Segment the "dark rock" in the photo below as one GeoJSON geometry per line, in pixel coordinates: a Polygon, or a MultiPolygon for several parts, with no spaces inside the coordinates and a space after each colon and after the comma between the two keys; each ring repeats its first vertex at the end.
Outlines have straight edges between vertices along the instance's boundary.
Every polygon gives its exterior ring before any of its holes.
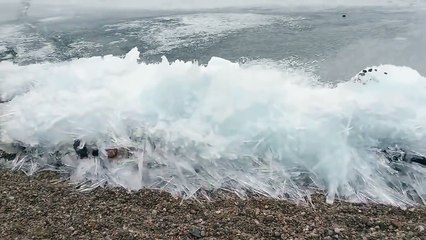
{"type": "Polygon", "coordinates": [[[205,236],[205,232],[204,235],[203,237],[203,232],[203,231],[197,228],[192,228],[190,231],[190,233],[193,237],[200,238],[204,237],[205,236]]]}
{"type": "Polygon", "coordinates": [[[92,156],[96,157],[99,156],[99,150],[97,149],[93,149],[92,152],[92,156]]]}
{"type": "Polygon", "coordinates": [[[17,154],[13,153],[13,154],[8,153],[1,150],[0,151],[0,159],[13,160],[16,158],[17,154]]]}
{"type": "Polygon", "coordinates": [[[79,146],[81,145],[81,141],[77,139],[77,140],[74,141],[73,147],[75,151],[80,158],[81,159],[83,159],[88,158],[89,154],[88,150],[86,146],[87,145],[83,145],[83,147],[79,146]]]}

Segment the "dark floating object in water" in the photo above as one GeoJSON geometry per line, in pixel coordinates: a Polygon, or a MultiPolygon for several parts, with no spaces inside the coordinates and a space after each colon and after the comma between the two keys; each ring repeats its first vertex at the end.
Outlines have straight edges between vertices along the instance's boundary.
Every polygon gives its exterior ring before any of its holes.
{"type": "Polygon", "coordinates": [[[346,18],[346,14],[343,14],[342,17],[345,18],[346,18]]]}
{"type": "Polygon", "coordinates": [[[386,75],[389,73],[385,72],[383,73],[386,75]]]}
{"type": "Polygon", "coordinates": [[[372,72],[374,70],[372,69],[368,69],[368,72],[372,72]]]}
{"type": "Polygon", "coordinates": [[[366,71],[364,68],[363,73],[367,73],[367,69],[366,71]]]}
{"type": "Polygon", "coordinates": [[[375,69],[373,70],[377,72],[377,69],[375,69]]]}

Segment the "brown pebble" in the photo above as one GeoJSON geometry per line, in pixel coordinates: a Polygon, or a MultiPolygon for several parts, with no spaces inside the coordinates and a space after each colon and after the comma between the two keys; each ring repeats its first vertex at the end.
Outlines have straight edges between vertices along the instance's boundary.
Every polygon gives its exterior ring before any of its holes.
{"type": "Polygon", "coordinates": [[[401,222],[400,222],[396,220],[392,220],[391,223],[394,227],[399,228],[403,227],[402,226],[401,222]]]}

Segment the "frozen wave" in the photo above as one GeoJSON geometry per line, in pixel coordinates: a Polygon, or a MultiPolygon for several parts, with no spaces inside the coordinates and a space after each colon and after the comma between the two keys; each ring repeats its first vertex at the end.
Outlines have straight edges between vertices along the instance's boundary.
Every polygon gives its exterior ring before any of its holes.
{"type": "Polygon", "coordinates": [[[373,67],[357,77],[332,88],[322,85],[310,74],[298,71],[278,69],[262,64],[239,65],[220,58],[212,58],[207,66],[201,66],[196,63],[177,61],[171,64],[165,58],[158,64],[137,63],[139,52],[134,48],[124,59],[112,56],[87,58],[60,63],[49,63],[20,66],[7,62],[0,62],[0,99],[10,101],[0,105],[0,143],[4,146],[18,143],[31,149],[14,160],[16,165],[28,160],[37,163],[31,173],[58,157],[71,168],[72,179],[78,182],[88,178],[100,182],[105,181],[131,189],[146,187],[158,188],[189,197],[201,189],[207,190],[226,188],[239,194],[249,190],[273,197],[299,200],[314,190],[326,190],[330,201],[337,197],[353,201],[369,201],[397,205],[414,204],[413,192],[421,202],[426,193],[425,182],[426,170],[421,166],[398,163],[403,171],[397,171],[372,148],[397,145],[425,154],[426,132],[426,79],[413,69],[388,65],[373,67]],[[118,162],[79,160],[71,149],[75,138],[99,147],[102,157],[108,147],[124,147],[133,153],[124,161],[118,162]]]}

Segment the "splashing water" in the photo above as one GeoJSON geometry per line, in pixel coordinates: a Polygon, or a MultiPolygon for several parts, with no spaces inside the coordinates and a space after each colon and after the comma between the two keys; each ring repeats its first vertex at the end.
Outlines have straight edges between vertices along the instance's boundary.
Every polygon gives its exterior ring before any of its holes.
{"type": "Polygon", "coordinates": [[[331,88],[317,82],[315,77],[300,70],[281,70],[262,64],[239,65],[220,58],[212,58],[206,67],[196,63],[177,61],[171,64],[165,58],[158,64],[137,63],[139,52],[134,48],[123,58],[111,56],[88,58],[59,63],[49,63],[20,66],[7,62],[0,62],[0,100],[9,102],[0,104],[0,148],[6,149],[17,144],[26,147],[13,162],[14,167],[32,163],[27,171],[30,175],[49,166],[69,173],[73,181],[82,183],[88,179],[97,186],[106,183],[135,190],[146,187],[163,189],[177,195],[191,197],[201,190],[227,189],[241,195],[248,190],[271,197],[300,200],[315,190],[327,191],[330,203],[337,197],[352,201],[405,205],[423,201],[426,191],[424,184],[426,169],[415,164],[397,163],[400,172],[373,148],[400,145],[425,155],[426,131],[426,79],[410,68],[387,65],[374,67],[361,78],[355,78],[331,88]],[[100,158],[80,160],[72,149],[74,139],[80,139],[89,146],[97,146],[100,151],[100,158]],[[130,154],[121,161],[107,161],[105,148],[126,148],[130,154]],[[53,166],[56,160],[63,162],[61,166],[53,166]],[[413,191],[418,199],[412,199],[413,191]]]}
{"type": "Polygon", "coordinates": [[[20,19],[24,19],[28,17],[28,12],[31,6],[31,0],[21,0],[21,10],[19,16],[20,19]]]}

